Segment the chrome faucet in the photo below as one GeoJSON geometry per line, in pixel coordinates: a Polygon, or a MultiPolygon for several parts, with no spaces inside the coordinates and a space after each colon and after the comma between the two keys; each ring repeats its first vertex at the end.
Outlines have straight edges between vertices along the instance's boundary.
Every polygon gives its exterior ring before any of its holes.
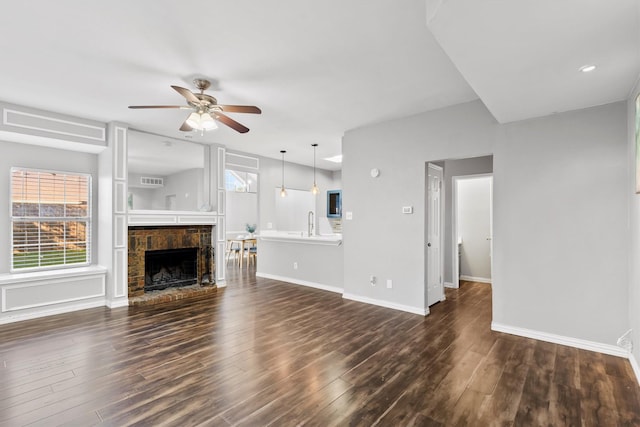
{"type": "Polygon", "coordinates": [[[310,238],[313,234],[314,230],[314,213],[313,211],[309,211],[308,214],[308,235],[310,238]]]}

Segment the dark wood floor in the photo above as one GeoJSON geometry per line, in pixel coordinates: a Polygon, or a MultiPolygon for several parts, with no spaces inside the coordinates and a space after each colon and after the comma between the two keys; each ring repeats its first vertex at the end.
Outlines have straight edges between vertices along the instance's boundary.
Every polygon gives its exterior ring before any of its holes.
{"type": "Polygon", "coordinates": [[[593,426],[640,425],[640,390],[627,360],[490,331],[491,295],[489,284],[464,283],[460,290],[447,290],[447,300],[434,306],[428,318],[342,299],[340,295],[256,277],[246,271],[231,277],[229,286],[208,299],[143,308],[96,309],[0,326],[0,426],[100,425],[253,426],[328,425],[435,426],[442,425],[593,426]]]}

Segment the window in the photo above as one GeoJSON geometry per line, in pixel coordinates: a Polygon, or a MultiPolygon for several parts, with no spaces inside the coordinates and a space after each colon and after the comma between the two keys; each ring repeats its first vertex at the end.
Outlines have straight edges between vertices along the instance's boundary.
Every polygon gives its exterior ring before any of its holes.
{"type": "Polygon", "coordinates": [[[89,264],[91,260],[90,251],[91,211],[91,175],[81,174],[11,168],[12,270],[29,269],[44,269],[72,265],[76,266],[89,264]]]}
{"type": "Polygon", "coordinates": [[[257,193],[257,174],[248,172],[226,169],[225,172],[225,187],[227,191],[253,193],[257,193]]]}

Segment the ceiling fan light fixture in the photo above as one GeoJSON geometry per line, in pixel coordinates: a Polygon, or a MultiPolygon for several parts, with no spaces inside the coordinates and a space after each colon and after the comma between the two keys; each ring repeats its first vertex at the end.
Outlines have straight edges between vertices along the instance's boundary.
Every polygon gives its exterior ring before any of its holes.
{"type": "Polygon", "coordinates": [[[190,127],[196,130],[200,130],[200,116],[201,115],[196,112],[192,112],[187,119],[186,122],[190,127]]]}
{"type": "Polygon", "coordinates": [[[173,89],[186,99],[188,107],[177,105],[133,105],[128,107],[131,109],[165,108],[174,109],[190,109],[192,111],[179,129],[184,132],[199,131],[204,135],[204,131],[218,128],[218,121],[240,133],[246,133],[250,129],[225,114],[222,112],[239,113],[261,114],[261,109],[255,106],[247,105],[226,105],[218,104],[217,99],[203,92],[210,87],[210,81],[205,79],[195,79],[194,83],[201,93],[194,93],[187,89],[182,87],[171,85],[173,89]]]}
{"type": "Polygon", "coordinates": [[[197,130],[212,130],[217,128],[217,124],[213,118],[210,114],[205,112],[202,113],[198,112],[194,112],[189,115],[186,122],[192,129],[197,130]]]}
{"type": "Polygon", "coordinates": [[[217,129],[218,125],[217,127],[216,121],[212,118],[210,114],[206,113],[205,113],[201,115],[200,122],[200,126],[205,130],[210,130],[217,129]]]}

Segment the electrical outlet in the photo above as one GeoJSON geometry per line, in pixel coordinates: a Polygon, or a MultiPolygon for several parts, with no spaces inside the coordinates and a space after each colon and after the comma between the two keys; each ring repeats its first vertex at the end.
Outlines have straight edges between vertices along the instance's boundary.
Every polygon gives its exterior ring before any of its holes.
{"type": "Polygon", "coordinates": [[[267,229],[271,229],[273,228],[273,224],[272,222],[268,222],[267,225],[267,229]]]}
{"type": "Polygon", "coordinates": [[[294,270],[297,270],[298,268],[298,263],[296,262],[294,262],[293,265],[294,270]]]}
{"type": "Polygon", "coordinates": [[[387,279],[386,284],[388,289],[391,289],[393,284],[392,281],[392,279],[387,279]]]}

